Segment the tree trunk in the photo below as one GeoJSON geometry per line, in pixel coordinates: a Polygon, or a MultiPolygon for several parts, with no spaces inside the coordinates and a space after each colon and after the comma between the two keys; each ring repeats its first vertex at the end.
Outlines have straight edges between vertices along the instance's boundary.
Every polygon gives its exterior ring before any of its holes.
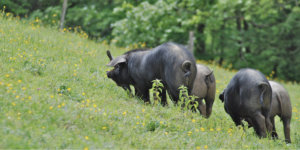
{"type": "MultiPolygon", "coordinates": [[[[244,18],[243,23],[243,27],[244,31],[248,31],[249,25],[248,27],[248,23],[244,18]]],[[[246,53],[250,53],[251,51],[249,46],[246,46],[246,53]]]]}
{"type": "Polygon", "coordinates": [[[205,53],[205,38],[204,36],[205,24],[198,24],[197,29],[196,39],[194,40],[196,40],[195,47],[195,54],[198,56],[205,53]]]}
{"type": "Polygon", "coordinates": [[[189,31],[189,35],[188,48],[193,55],[194,53],[193,54],[194,49],[194,38],[195,40],[194,36],[194,32],[193,31],[189,31]]]}
{"type": "Polygon", "coordinates": [[[63,6],[61,15],[60,26],[61,31],[64,27],[64,24],[65,18],[67,7],[67,1],[69,0],[64,0],[63,5],[63,6]]]}
{"type": "MultiPolygon", "coordinates": [[[[224,46],[225,48],[224,41],[224,35],[225,34],[221,33],[220,37],[219,41],[220,39],[220,44],[221,48],[220,46],[221,50],[220,57],[219,62],[218,62],[220,66],[222,66],[224,59],[224,46]]],[[[225,21],[223,21],[223,23],[221,27],[221,31],[223,32],[225,28],[225,21]]]]}
{"type": "MultiPolygon", "coordinates": [[[[236,19],[237,30],[239,31],[240,34],[242,29],[241,22],[241,17],[238,17],[236,19]]],[[[239,58],[243,59],[242,58],[243,56],[242,52],[242,48],[241,44],[242,46],[242,42],[243,41],[239,40],[237,41],[239,46],[238,50],[239,54],[239,58]]],[[[239,14],[237,15],[239,16],[239,14]]]]}

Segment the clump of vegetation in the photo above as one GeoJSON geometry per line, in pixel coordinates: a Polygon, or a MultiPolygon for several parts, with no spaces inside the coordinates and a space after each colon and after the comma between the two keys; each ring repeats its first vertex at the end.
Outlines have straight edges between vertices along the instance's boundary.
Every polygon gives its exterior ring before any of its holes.
{"type": "Polygon", "coordinates": [[[161,97],[159,95],[162,91],[163,85],[160,80],[157,79],[152,81],[153,82],[152,87],[150,90],[153,94],[153,101],[154,105],[156,105],[160,103],[161,103],[161,97]]]}
{"type": "Polygon", "coordinates": [[[198,101],[195,100],[197,97],[193,95],[189,95],[188,92],[187,87],[183,86],[182,86],[180,87],[179,88],[180,92],[179,93],[179,101],[178,103],[180,107],[181,105],[184,110],[191,110],[195,111],[199,113],[199,110],[197,109],[199,104],[198,105],[198,101]]]}

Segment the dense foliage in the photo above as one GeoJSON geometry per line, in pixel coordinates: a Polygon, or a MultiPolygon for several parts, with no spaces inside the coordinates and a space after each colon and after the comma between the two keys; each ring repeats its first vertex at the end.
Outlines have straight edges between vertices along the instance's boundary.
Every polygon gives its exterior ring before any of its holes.
{"type": "MultiPolygon", "coordinates": [[[[195,36],[194,47],[195,56],[200,59],[213,60],[228,68],[235,69],[247,67],[255,68],[260,70],[264,73],[277,78],[294,81],[300,81],[300,35],[300,13],[299,2],[295,0],[184,0],[128,0],[124,1],[120,0],[101,0],[101,2],[94,0],[87,1],[79,0],[69,0],[66,21],[66,27],[73,29],[79,27],[87,33],[89,37],[98,41],[105,41],[112,42],[120,46],[127,46],[139,43],[148,47],[153,47],[167,41],[172,41],[184,44],[187,44],[189,31],[193,31],[195,36]]],[[[52,0],[54,1],[41,0],[37,3],[33,0],[0,0],[0,7],[6,6],[5,11],[13,13],[22,17],[28,16],[31,19],[39,18],[46,25],[58,26],[61,10],[62,0],[52,0]]]]}

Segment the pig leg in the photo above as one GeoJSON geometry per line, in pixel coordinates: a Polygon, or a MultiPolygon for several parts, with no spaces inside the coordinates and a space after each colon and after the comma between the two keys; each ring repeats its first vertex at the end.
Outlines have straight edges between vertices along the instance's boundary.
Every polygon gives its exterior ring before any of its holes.
{"type": "Polygon", "coordinates": [[[129,85],[123,85],[121,86],[130,96],[134,96],[133,95],[131,91],[131,89],[129,85]]]}
{"type": "Polygon", "coordinates": [[[265,123],[267,130],[267,132],[271,134],[273,129],[273,126],[271,122],[269,113],[269,109],[263,109],[262,113],[265,118],[265,123]]]}
{"type": "Polygon", "coordinates": [[[253,123],[251,119],[252,118],[247,118],[249,117],[245,118],[245,120],[248,124],[248,128],[249,128],[253,127],[253,123]]]}
{"type": "Polygon", "coordinates": [[[236,126],[242,125],[241,118],[240,117],[233,114],[230,114],[230,115],[236,126]]]}
{"type": "Polygon", "coordinates": [[[265,117],[259,112],[257,112],[257,114],[256,112],[252,118],[253,125],[256,132],[259,137],[266,137],[267,135],[266,130],[265,117]]]}
{"type": "Polygon", "coordinates": [[[144,93],[142,95],[142,99],[143,99],[145,103],[150,103],[149,94],[149,89],[144,89],[142,93],[144,93]]]}
{"type": "Polygon", "coordinates": [[[205,117],[206,115],[206,107],[204,103],[202,102],[204,101],[198,98],[196,101],[198,102],[198,109],[201,115],[205,117]]]}
{"type": "Polygon", "coordinates": [[[126,91],[128,90],[131,94],[131,89],[129,85],[121,85],[122,88],[126,91]]]}
{"type": "Polygon", "coordinates": [[[143,88],[135,88],[136,90],[136,96],[137,96],[144,100],[145,103],[150,103],[149,94],[149,89],[143,88]]]}
{"type": "Polygon", "coordinates": [[[164,88],[162,88],[162,90],[159,94],[159,95],[161,98],[161,104],[162,106],[166,106],[167,104],[166,93],[166,89],[164,88]]]}
{"type": "Polygon", "coordinates": [[[214,98],[207,97],[205,98],[206,112],[205,117],[207,118],[211,115],[212,111],[213,104],[214,102],[214,98]]]}
{"type": "MultiPolygon", "coordinates": [[[[177,104],[179,99],[179,95],[177,93],[177,95],[172,93],[175,93],[173,92],[169,89],[168,92],[171,99],[174,103],[176,106],[177,104]]],[[[178,92],[179,92],[179,91],[178,90],[178,92]]]]}
{"type": "Polygon", "coordinates": [[[284,127],[284,129],[285,139],[286,143],[291,143],[290,134],[290,120],[292,120],[288,117],[286,118],[282,118],[283,123],[284,127]]]}
{"type": "Polygon", "coordinates": [[[274,117],[271,117],[270,119],[273,126],[272,134],[271,134],[273,138],[278,139],[278,135],[276,131],[275,126],[274,117]]]}

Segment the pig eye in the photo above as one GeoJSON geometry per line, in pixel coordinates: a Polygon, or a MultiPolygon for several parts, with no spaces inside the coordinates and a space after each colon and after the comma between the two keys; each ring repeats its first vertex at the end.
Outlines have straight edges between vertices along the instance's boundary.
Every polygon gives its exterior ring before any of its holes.
{"type": "Polygon", "coordinates": [[[120,65],[118,64],[116,65],[115,66],[116,69],[120,67],[120,65]]]}
{"type": "Polygon", "coordinates": [[[114,70],[116,74],[119,74],[120,70],[120,67],[119,66],[115,66],[114,70]]]}

